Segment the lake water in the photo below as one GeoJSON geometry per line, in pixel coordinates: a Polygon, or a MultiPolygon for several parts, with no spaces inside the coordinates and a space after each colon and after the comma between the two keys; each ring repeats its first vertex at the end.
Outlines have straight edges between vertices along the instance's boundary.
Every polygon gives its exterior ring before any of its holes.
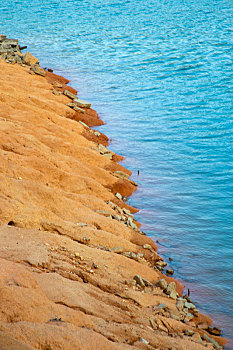
{"type": "Polygon", "coordinates": [[[159,251],[165,258],[172,257],[170,265],[175,271],[175,277],[181,279],[202,312],[214,317],[215,324],[223,328],[224,335],[231,338],[233,331],[233,135],[233,2],[229,0],[166,0],[125,0],[81,0],[3,1],[0,5],[0,24],[1,32],[19,40],[22,45],[28,45],[29,50],[39,58],[42,66],[54,68],[55,72],[70,78],[72,86],[78,88],[80,97],[89,100],[107,125],[100,129],[112,139],[110,148],[126,157],[123,164],[133,171],[133,177],[139,184],[138,191],[129,199],[131,204],[141,209],[136,218],[143,224],[142,229],[155,240],[159,240],[159,251]]]}

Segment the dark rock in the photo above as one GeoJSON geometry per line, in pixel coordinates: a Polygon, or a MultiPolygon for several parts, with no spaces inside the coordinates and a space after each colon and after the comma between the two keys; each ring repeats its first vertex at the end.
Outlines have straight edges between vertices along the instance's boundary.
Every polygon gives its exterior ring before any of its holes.
{"type": "Polygon", "coordinates": [[[207,330],[210,334],[217,336],[220,336],[221,334],[221,330],[216,327],[208,327],[207,330]]]}
{"type": "Polygon", "coordinates": [[[145,284],[142,277],[138,275],[135,275],[133,279],[137,282],[136,283],[142,287],[145,287],[145,284]]]}
{"type": "Polygon", "coordinates": [[[169,275],[173,275],[174,274],[174,270],[170,269],[166,269],[166,274],[169,275]]]}

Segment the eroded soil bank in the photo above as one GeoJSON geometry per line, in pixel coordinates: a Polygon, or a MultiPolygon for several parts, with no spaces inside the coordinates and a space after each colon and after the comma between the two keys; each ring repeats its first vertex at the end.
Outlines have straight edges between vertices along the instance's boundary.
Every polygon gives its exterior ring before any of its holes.
{"type": "Polygon", "coordinates": [[[108,140],[106,136],[89,128],[102,123],[97,114],[85,101],[75,103],[74,98],[63,90],[76,95],[76,91],[66,85],[69,81],[50,72],[40,71],[36,63],[20,61],[15,64],[10,64],[0,60],[0,237],[0,349],[83,349],[194,349],[214,349],[225,343],[224,339],[216,335],[217,331],[211,327],[212,320],[199,313],[189,298],[182,298],[183,287],[176,281],[162,274],[161,269],[163,262],[156,252],[156,244],[139,230],[140,224],[134,221],[133,216],[137,209],[130,207],[123,199],[133,193],[137,187],[129,178],[131,172],[116,163],[122,158],[107,150],[108,140]]]}

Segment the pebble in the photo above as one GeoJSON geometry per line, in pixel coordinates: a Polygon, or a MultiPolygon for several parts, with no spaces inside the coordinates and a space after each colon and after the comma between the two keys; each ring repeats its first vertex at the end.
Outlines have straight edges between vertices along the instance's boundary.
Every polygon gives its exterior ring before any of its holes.
{"type": "Polygon", "coordinates": [[[222,348],[219,344],[218,342],[217,342],[213,339],[208,336],[204,333],[202,337],[202,339],[206,340],[206,341],[210,342],[218,349],[222,349],[222,348]]]}
{"type": "Polygon", "coordinates": [[[191,313],[187,313],[187,314],[184,319],[185,324],[186,323],[192,320],[193,319],[193,315],[191,313]]]}
{"type": "Polygon", "coordinates": [[[148,345],[149,343],[147,340],[141,337],[140,340],[140,342],[148,345]]]}
{"type": "Polygon", "coordinates": [[[169,275],[173,275],[174,274],[174,270],[170,269],[166,269],[166,274],[169,275]]]}
{"type": "Polygon", "coordinates": [[[156,285],[162,289],[163,290],[165,290],[167,287],[167,283],[165,279],[162,279],[158,281],[157,280],[156,285]]]}
{"type": "Polygon", "coordinates": [[[52,93],[57,96],[60,95],[60,92],[54,89],[53,91],[52,89],[52,93]]]}
{"type": "Polygon", "coordinates": [[[115,195],[119,200],[122,200],[122,198],[121,194],[117,192],[115,195]]]}
{"type": "Polygon", "coordinates": [[[189,302],[185,302],[184,306],[189,309],[195,309],[195,305],[194,304],[189,302]]]}
{"type": "Polygon", "coordinates": [[[133,279],[137,282],[136,283],[142,287],[145,287],[145,284],[142,277],[138,275],[135,275],[133,279]]]}

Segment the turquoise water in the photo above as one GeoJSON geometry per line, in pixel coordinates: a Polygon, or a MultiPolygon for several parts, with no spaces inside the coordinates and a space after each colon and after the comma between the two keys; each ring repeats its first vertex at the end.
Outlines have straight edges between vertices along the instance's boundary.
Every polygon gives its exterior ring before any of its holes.
{"type": "Polygon", "coordinates": [[[31,52],[40,58],[41,65],[54,68],[56,72],[71,79],[71,84],[79,90],[79,96],[90,101],[107,125],[100,128],[112,139],[111,149],[127,157],[123,164],[133,171],[133,177],[139,184],[139,189],[130,199],[131,204],[141,209],[136,218],[143,224],[142,229],[155,240],[159,240],[159,251],[165,258],[172,257],[171,267],[175,269],[175,276],[183,281],[200,310],[214,317],[215,324],[223,328],[225,336],[232,338],[233,326],[233,201],[233,3],[229,0],[178,0],[174,1],[142,0],[119,1],[115,0],[82,1],[68,0],[21,1],[2,1],[0,5],[0,31],[8,36],[20,39],[20,43],[28,45],[31,52]],[[140,168],[140,176],[136,175],[140,168]]]}

